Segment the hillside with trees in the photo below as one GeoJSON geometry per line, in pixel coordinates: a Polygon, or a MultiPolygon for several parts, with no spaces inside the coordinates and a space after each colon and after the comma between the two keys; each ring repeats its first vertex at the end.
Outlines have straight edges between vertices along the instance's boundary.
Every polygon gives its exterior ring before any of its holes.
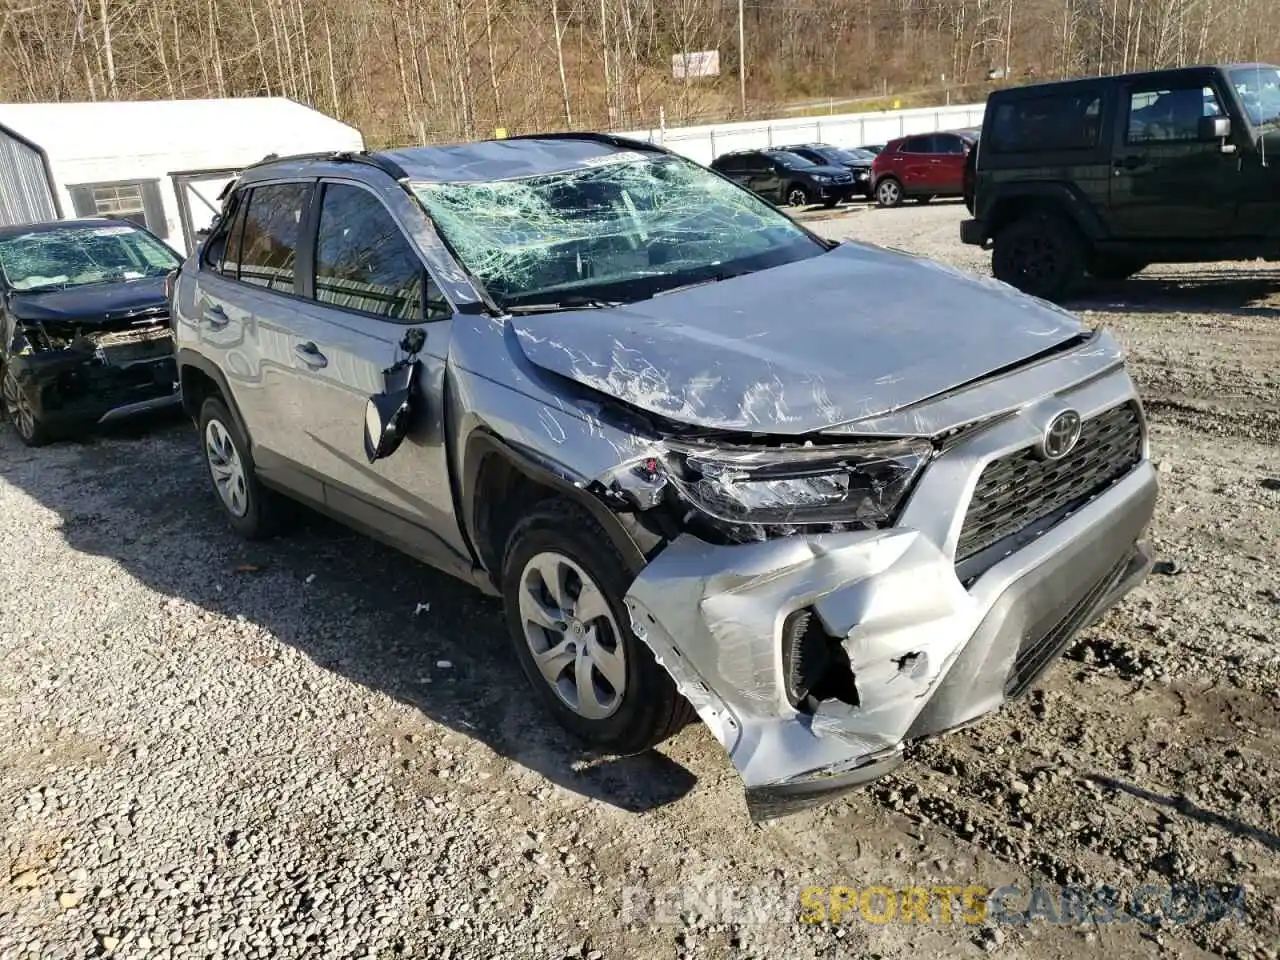
{"type": "MultiPolygon", "coordinates": [[[[904,105],[981,98],[996,83],[1211,61],[1273,59],[1280,55],[1280,3],[1265,0],[742,0],[741,34],[736,0],[206,0],[0,0],[0,101],[22,101],[284,95],[313,105],[360,127],[373,145],[421,142],[560,128],[631,128],[738,119],[799,109],[823,110],[823,99],[865,98],[869,110],[898,98],[904,105]],[[719,77],[675,80],[673,54],[718,50],[719,77]],[[738,65],[745,54],[745,99],[739,90],[738,65]]],[[[839,110],[861,109],[848,101],[839,110]]]]}

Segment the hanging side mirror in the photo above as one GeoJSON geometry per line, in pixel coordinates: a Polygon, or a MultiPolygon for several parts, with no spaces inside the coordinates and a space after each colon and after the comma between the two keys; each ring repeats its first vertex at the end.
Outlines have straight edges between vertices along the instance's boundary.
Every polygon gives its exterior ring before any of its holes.
{"type": "Polygon", "coordinates": [[[400,347],[408,355],[384,371],[384,390],[370,397],[366,404],[364,430],[364,447],[369,464],[388,457],[397,450],[409,432],[421,402],[416,393],[421,363],[416,357],[425,344],[426,333],[418,328],[407,331],[400,347]]]}
{"type": "Polygon", "coordinates": [[[364,447],[369,463],[388,457],[398,449],[408,432],[413,410],[412,389],[419,365],[418,360],[404,362],[384,372],[385,384],[383,392],[370,397],[366,405],[364,447]]]}

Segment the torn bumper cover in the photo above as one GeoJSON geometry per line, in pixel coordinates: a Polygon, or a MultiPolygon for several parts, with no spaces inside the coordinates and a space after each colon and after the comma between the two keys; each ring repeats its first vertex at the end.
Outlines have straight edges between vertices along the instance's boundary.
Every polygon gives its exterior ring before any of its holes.
{"type": "Polygon", "coordinates": [[[172,334],[165,320],[156,324],[127,330],[82,332],[65,342],[36,342],[28,349],[11,357],[10,362],[18,387],[24,391],[39,421],[52,429],[87,422],[103,422],[178,404],[172,334]]]}
{"type": "Polygon", "coordinates": [[[1025,458],[1040,415],[1033,409],[1004,421],[929,463],[894,528],[788,536],[751,543],[713,545],[686,532],[674,540],[639,574],[626,597],[635,634],[648,645],[728,753],[743,778],[753,819],[782,815],[876,779],[900,763],[904,744],[966,725],[1028,689],[1078,633],[1145,578],[1152,560],[1143,538],[1154,511],[1158,482],[1145,448],[1137,406],[1112,391],[1128,380],[1114,375],[1084,387],[1076,398],[1087,412],[1083,455],[1071,464],[1028,465],[1025,458]],[[837,655],[819,656],[827,677],[808,677],[798,698],[795,681],[797,659],[808,666],[825,647],[837,655]],[[1070,502],[1037,518],[1028,508],[1046,510],[1052,494],[1070,502]],[[1002,476],[1012,463],[1016,479],[1002,476]]]}

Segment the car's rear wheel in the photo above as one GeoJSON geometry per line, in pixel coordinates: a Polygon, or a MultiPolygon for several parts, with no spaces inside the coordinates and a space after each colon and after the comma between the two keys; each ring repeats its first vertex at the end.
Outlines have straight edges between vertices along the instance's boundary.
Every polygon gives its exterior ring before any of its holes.
{"type": "Polygon", "coordinates": [[[1102,259],[1095,256],[1088,268],[1088,273],[1096,279],[1106,281],[1119,281],[1127,279],[1148,266],[1146,262],[1121,258],[1102,259]]]}
{"type": "Polygon", "coordinates": [[[996,232],[991,266],[995,277],[1026,293],[1049,300],[1062,299],[1079,281],[1083,273],[1083,243],[1075,227],[1059,215],[1049,212],[1035,212],[1012,221],[996,232]]]}
{"type": "Polygon", "coordinates": [[[657,664],[650,650],[633,635],[623,598],[634,576],[594,517],[566,500],[547,500],[517,524],[507,542],[502,580],[505,614],[514,651],[528,679],[561,725],[593,746],[622,754],[638,753],[653,747],[685,725],[694,715],[667,672],[657,664]]]}
{"type": "Polygon", "coordinates": [[[795,207],[808,206],[812,202],[808,191],[802,185],[794,184],[788,187],[786,196],[789,205],[795,207]]]}
{"type": "Polygon", "coordinates": [[[249,443],[225,404],[219,397],[208,397],[202,405],[198,423],[206,465],[219,505],[232,528],[243,537],[250,540],[262,539],[275,533],[279,528],[284,512],[280,496],[265,488],[258,479],[249,443]]]}
{"type": "Polygon", "coordinates": [[[5,415],[13,426],[20,440],[27,446],[36,447],[47,444],[51,438],[49,431],[40,420],[24,391],[22,390],[10,368],[6,363],[0,383],[0,394],[2,398],[5,415]]]}
{"type": "Polygon", "coordinates": [[[903,197],[902,188],[899,182],[890,176],[881,180],[875,189],[876,200],[879,206],[887,208],[896,207],[902,203],[903,197]]]}

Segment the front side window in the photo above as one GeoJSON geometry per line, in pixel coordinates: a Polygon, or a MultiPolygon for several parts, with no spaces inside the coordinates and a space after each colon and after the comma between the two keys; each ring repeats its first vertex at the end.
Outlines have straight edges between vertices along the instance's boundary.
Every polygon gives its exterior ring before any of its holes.
{"type": "Polygon", "coordinates": [[[173,252],[148,233],[130,226],[114,225],[69,227],[34,231],[0,239],[0,269],[8,286],[17,291],[38,291],[78,287],[100,283],[135,280],[162,276],[181,264],[173,252]]]}
{"type": "Polygon", "coordinates": [[[612,300],[640,300],[681,285],[746,273],[821,254],[827,248],[781,212],[750,193],[680,157],[623,152],[598,158],[592,165],[558,173],[485,182],[417,182],[412,188],[457,256],[503,306],[553,302],[562,297],[584,296],[612,300]]]}
{"type": "Polygon", "coordinates": [[[1197,83],[1193,86],[1177,87],[1153,90],[1133,90],[1130,97],[1126,142],[1132,144],[1197,141],[1199,137],[1199,126],[1202,118],[1220,115],[1221,106],[1213,89],[1197,83]]]}
{"type": "Polygon", "coordinates": [[[307,183],[282,183],[254,187],[249,193],[243,228],[240,239],[238,278],[242,281],[276,290],[292,292],[294,288],[297,246],[312,188],[307,183]]]}
{"type": "MultiPolygon", "coordinates": [[[[332,183],[324,185],[315,251],[315,298],[321,302],[401,322],[416,322],[423,319],[423,283],[428,281],[425,268],[389,211],[372,194],[356,186],[332,183]]],[[[434,285],[430,283],[426,299],[429,320],[447,316],[450,310],[434,285]]]]}

